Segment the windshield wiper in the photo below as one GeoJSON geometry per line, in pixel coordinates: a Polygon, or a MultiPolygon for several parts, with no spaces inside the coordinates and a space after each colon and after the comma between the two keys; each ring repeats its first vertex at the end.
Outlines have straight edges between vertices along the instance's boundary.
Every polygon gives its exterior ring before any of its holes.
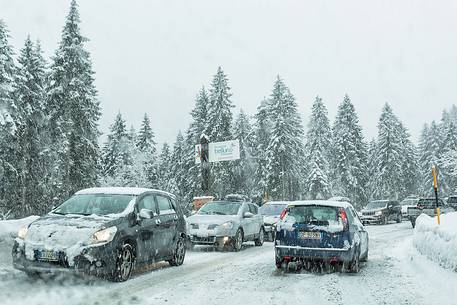
{"type": "Polygon", "coordinates": [[[52,211],[53,214],[64,215],[66,215],[66,213],[59,212],[55,211],[52,211]]]}
{"type": "Polygon", "coordinates": [[[227,215],[225,213],[219,212],[213,212],[213,214],[220,215],[227,215]]]}

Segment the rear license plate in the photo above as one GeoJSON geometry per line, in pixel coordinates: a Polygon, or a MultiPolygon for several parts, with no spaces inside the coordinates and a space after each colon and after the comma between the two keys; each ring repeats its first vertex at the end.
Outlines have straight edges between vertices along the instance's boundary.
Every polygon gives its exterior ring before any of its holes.
{"type": "Polygon", "coordinates": [[[59,261],[59,253],[58,251],[40,250],[36,250],[35,252],[35,256],[36,260],[41,261],[59,261]]]}
{"type": "Polygon", "coordinates": [[[299,232],[299,237],[302,239],[307,239],[320,240],[321,238],[321,233],[319,232],[299,232]]]}

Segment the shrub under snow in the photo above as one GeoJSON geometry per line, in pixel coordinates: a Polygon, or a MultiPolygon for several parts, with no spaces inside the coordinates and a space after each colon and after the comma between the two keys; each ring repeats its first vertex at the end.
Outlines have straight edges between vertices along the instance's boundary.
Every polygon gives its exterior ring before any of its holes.
{"type": "Polygon", "coordinates": [[[457,212],[453,212],[447,214],[441,215],[441,225],[438,225],[436,219],[423,214],[417,218],[413,241],[414,245],[420,253],[426,256],[431,260],[446,268],[457,271],[457,212]]]}

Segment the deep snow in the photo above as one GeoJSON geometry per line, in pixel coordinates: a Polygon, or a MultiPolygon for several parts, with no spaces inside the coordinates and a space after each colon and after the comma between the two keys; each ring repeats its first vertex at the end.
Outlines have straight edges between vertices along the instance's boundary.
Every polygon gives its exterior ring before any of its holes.
{"type": "Polygon", "coordinates": [[[138,272],[126,283],[109,283],[101,280],[89,283],[71,280],[30,280],[22,273],[11,268],[10,241],[1,243],[0,260],[1,271],[0,284],[0,299],[2,304],[41,304],[45,305],[62,304],[242,304],[371,304],[457,305],[457,301],[454,297],[454,291],[457,284],[457,274],[440,267],[417,252],[412,243],[413,231],[408,222],[398,224],[391,224],[384,226],[367,226],[370,236],[370,256],[359,274],[286,273],[275,270],[272,243],[265,243],[263,247],[255,247],[249,244],[240,252],[215,252],[205,247],[197,247],[196,251],[189,252],[182,267],[169,267],[167,263],[158,264],[138,272]]]}

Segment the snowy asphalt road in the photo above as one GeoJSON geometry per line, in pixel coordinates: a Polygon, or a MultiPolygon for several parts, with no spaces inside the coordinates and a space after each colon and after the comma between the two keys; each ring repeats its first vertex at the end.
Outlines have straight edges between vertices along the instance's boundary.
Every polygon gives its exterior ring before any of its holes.
{"type": "Polygon", "coordinates": [[[126,283],[113,283],[102,281],[87,283],[70,280],[65,281],[53,280],[31,280],[24,274],[11,268],[10,244],[4,241],[0,243],[0,304],[40,304],[45,305],[64,304],[239,304],[372,304],[457,305],[454,293],[457,286],[457,274],[441,268],[418,254],[412,247],[412,238],[413,230],[408,222],[381,226],[369,226],[370,240],[370,254],[369,261],[363,265],[360,274],[320,273],[285,273],[275,270],[273,243],[265,243],[263,247],[255,247],[249,244],[239,253],[225,252],[214,252],[204,247],[199,247],[196,251],[188,252],[184,265],[180,267],[170,267],[165,262],[137,273],[126,283]]]}

